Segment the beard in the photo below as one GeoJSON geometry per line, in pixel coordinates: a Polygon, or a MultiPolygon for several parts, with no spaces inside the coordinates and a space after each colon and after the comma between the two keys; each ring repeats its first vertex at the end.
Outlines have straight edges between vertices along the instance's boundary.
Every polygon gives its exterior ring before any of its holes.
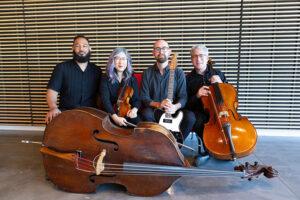
{"type": "Polygon", "coordinates": [[[163,57],[158,57],[156,58],[157,62],[161,63],[165,63],[168,59],[166,55],[161,56],[163,57]]]}
{"type": "Polygon", "coordinates": [[[85,63],[89,61],[90,59],[91,54],[90,50],[86,55],[82,55],[76,54],[73,50],[73,59],[78,62],[81,63],[85,63]]]}

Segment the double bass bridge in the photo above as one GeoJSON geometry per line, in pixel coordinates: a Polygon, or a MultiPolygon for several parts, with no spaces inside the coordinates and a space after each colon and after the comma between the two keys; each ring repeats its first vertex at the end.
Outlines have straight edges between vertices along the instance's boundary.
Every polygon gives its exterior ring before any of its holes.
{"type": "Polygon", "coordinates": [[[82,171],[90,173],[95,173],[96,175],[100,175],[103,170],[104,170],[105,166],[103,161],[105,156],[106,156],[106,149],[103,149],[101,153],[94,158],[93,160],[89,160],[81,157],[81,153],[79,152],[77,152],[76,161],[76,169],[82,171]]]}

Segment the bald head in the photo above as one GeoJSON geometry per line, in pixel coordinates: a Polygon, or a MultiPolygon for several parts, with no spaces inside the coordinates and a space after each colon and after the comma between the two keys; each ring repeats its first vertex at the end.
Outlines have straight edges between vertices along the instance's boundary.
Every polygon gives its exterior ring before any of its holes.
{"type": "Polygon", "coordinates": [[[158,39],[160,40],[155,41],[153,47],[154,48],[158,46],[164,46],[169,47],[168,43],[164,40],[162,39],[158,39]]]}

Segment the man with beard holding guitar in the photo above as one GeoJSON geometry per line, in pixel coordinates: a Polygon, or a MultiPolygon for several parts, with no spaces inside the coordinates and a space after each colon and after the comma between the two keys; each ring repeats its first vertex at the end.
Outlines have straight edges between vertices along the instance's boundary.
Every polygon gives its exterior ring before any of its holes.
{"type": "Polygon", "coordinates": [[[89,62],[91,49],[89,43],[88,38],[82,35],[77,35],[73,40],[73,44],[72,48],[73,52],[73,59],[61,63],[56,66],[53,71],[50,79],[48,84],[47,95],[46,97],[49,110],[45,118],[45,121],[47,124],[62,111],[72,109],[83,106],[96,107],[96,103],[98,91],[98,87],[100,83],[101,76],[102,74],[101,69],[94,64],[89,62]],[[60,99],[59,106],[57,106],[58,94],[60,94],[60,99]]]}
{"type": "Polygon", "coordinates": [[[167,42],[161,39],[154,42],[152,54],[156,60],[155,64],[144,71],[142,79],[141,98],[143,105],[141,112],[142,119],[146,121],[159,122],[168,129],[172,131],[178,142],[182,142],[187,137],[195,122],[195,116],[191,111],[183,110],[181,109],[185,106],[187,99],[185,74],[182,69],[174,67],[171,70],[168,60],[172,52],[167,42]],[[166,115],[171,115],[171,118],[160,119],[166,115]],[[174,134],[175,130],[179,130],[180,134],[174,134]],[[173,76],[173,80],[169,78],[173,76]],[[184,137],[177,138],[182,135],[184,137]]]}

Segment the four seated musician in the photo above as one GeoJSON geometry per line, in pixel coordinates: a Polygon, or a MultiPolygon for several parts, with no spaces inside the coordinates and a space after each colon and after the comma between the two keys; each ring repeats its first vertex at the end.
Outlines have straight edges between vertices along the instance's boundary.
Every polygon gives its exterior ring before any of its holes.
{"type": "Polygon", "coordinates": [[[136,79],[133,75],[132,63],[130,53],[124,48],[119,48],[114,49],[109,58],[106,69],[106,75],[102,78],[100,87],[102,104],[103,109],[110,114],[112,119],[114,123],[120,126],[127,126],[128,122],[131,123],[136,124],[140,121],[137,113],[140,106],[140,101],[138,92],[138,84],[136,79]],[[130,106],[130,108],[125,111],[125,115],[121,116],[119,111],[121,110],[128,99],[130,106]],[[132,91],[133,88],[132,94],[127,97],[127,91],[132,91]]]}
{"type": "Polygon", "coordinates": [[[188,102],[187,103],[186,108],[194,113],[196,117],[196,121],[193,128],[196,132],[198,136],[202,139],[203,134],[204,124],[209,120],[208,116],[204,111],[201,99],[199,99],[203,96],[207,96],[209,92],[209,86],[213,83],[218,83],[227,82],[224,74],[219,70],[212,68],[212,62],[209,58],[209,53],[208,48],[204,45],[196,45],[192,47],[190,52],[191,56],[191,61],[194,68],[186,77],[187,85],[188,102]]]}
{"type": "Polygon", "coordinates": [[[168,62],[171,52],[168,43],[164,40],[161,39],[154,42],[152,54],[156,60],[155,64],[147,69],[143,73],[141,91],[141,99],[143,106],[141,110],[141,116],[144,121],[159,122],[160,117],[164,112],[168,113],[173,114],[180,110],[184,111],[183,112],[183,118],[180,124],[180,129],[185,139],[188,135],[192,128],[195,121],[194,113],[186,110],[182,110],[186,103],[187,99],[186,86],[186,82],[185,75],[182,69],[178,68],[175,68],[174,77],[173,97],[173,101],[167,98],[168,94],[168,85],[170,73],[170,70],[168,62]]]}

